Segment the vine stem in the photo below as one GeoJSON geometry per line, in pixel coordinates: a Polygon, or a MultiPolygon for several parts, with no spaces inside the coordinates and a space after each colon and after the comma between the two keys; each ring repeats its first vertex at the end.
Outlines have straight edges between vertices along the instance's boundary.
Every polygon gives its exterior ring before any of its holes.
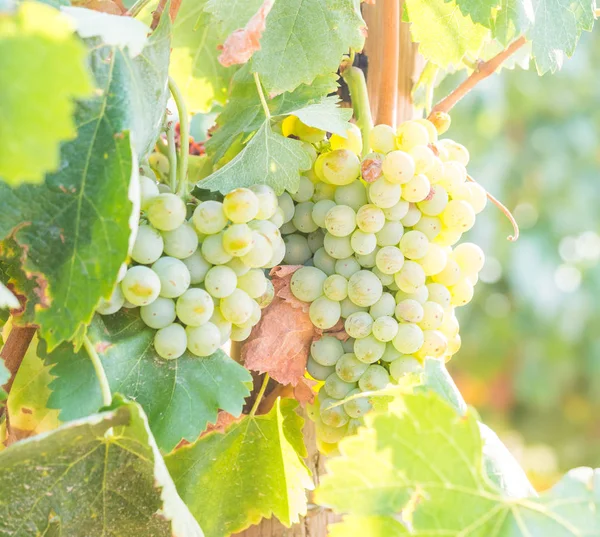
{"type": "Polygon", "coordinates": [[[179,88],[172,77],[169,77],[169,87],[178,111],[180,126],[180,146],[179,169],[179,182],[177,190],[177,194],[181,197],[187,194],[187,175],[188,169],[189,147],[190,125],[184,98],[179,88]]]}
{"type": "Polygon", "coordinates": [[[363,143],[362,156],[365,156],[370,147],[369,138],[373,125],[367,86],[363,71],[360,68],[352,66],[348,61],[349,67],[342,66],[342,76],[348,86],[350,92],[353,109],[357,124],[361,131],[363,143]]]}
{"type": "Polygon", "coordinates": [[[176,193],[177,187],[177,156],[175,140],[174,126],[174,122],[167,121],[167,132],[166,130],[168,145],[169,174],[169,185],[172,191],[176,193]]]}
{"type": "Polygon", "coordinates": [[[468,78],[447,96],[435,105],[427,118],[431,120],[436,113],[447,112],[451,109],[470,91],[480,82],[491,75],[499,68],[501,64],[520,48],[526,44],[526,38],[523,36],[514,41],[504,50],[489,60],[484,62],[480,61],[475,69],[468,78]]]}
{"type": "Polygon", "coordinates": [[[253,75],[257,90],[261,103],[264,112],[267,120],[271,120],[271,114],[267,102],[266,98],[264,94],[262,86],[260,82],[259,76],[257,72],[254,72],[253,75]]]}
{"type": "Polygon", "coordinates": [[[377,113],[377,124],[385,123],[395,128],[396,124],[398,97],[398,84],[399,68],[400,46],[400,0],[384,0],[382,8],[383,12],[383,51],[385,51],[383,56],[382,69],[379,91],[379,103],[377,113]]]}
{"type": "Polygon", "coordinates": [[[93,365],[101,390],[103,402],[103,406],[109,406],[112,401],[112,397],[109,383],[104,368],[96,351],[88,336],[86,335],[83,340],[83,345],[93,365]]]}
{"type": "Polygon", "coordinates": [[[250,417],[253,417],[258,409],[265,392],[270,379],[269,373],[266,373],[263,380],[260,390],[257,395],[251,410],[249,414],[250,417]]]}

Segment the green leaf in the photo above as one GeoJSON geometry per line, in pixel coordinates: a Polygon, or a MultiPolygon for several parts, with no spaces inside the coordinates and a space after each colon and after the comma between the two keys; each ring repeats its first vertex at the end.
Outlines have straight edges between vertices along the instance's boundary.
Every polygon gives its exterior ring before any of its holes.
{"type": "Polygon", "coordinates": [[[89,95],[92,87],[86,63],[86,48],[74,34],[69,19],[53,8],[33,1],[20,4],[18,11],[13,15],[0,14],[0,145],[2,152],[0,163],[0,178],[14,187],[24,183],[41,183],[46,172],[59,169],[59,142],[75,138],[76,132],[73,117],[75,106],[74,99],[89,95]]]}
{"type": "Polygon", "coordinates": [[[411,32],[413,40],[419,44],[419,52],[428,60],[443,68],[447,67],[451,64],[458,65],[466,54],[470,53],[476,57],[479,50],[489,35],[489,30],[479,24],[474,23],[469,16],[462,15],[454,0],[447,2],[443,0],[406,0],[405,5],[406,13],[411,24],[411,32]]]}
{"type": "Polygon", "coordinates": [[[213,102],[225,103],[227,99],[227,90],[230,80],[236,69],[227,69],[220,64],[217,59],[219,52],[217,48],[224,38],[220,27],[209,13],[203,12],[207,0],[183,0],[176,21],[173,26],[173,46],[170,70],[171,74],[181,89],[185,97],[187,105],[191,111],[208,112],[212,107],[213,102]]]}
{"type": "Polygon", "coordinates": [[[485,477],[483,465],[483,447],[475,416],[469,415],[462,417],[436,394],[405,395],[389,415],[377,415],[355,436],[344,439],[340,444],[341,456],[329,460],[328,475],[323,478],[317,494],[317,501],[352,516],[333,530],[332,535],[352,537],[403,535],[430,537],[434,535],[486,537],[520,537],[527,535],[570,537],[593,534],[600,525],[600,474],[592,469],[582,468],[572,471],[555,488],[539,497],[521,498],[507,497],[485,477]],[[403,519],[410,525],[410,531],[400,523],[403,519]]]}
{"type": "Polygon", "coordinates": [[[4,360],[0,358],[0,401],[6,400],[6,392],[1,387],[8,382],[10,378],[10,372],[4,364],[4,360]]]}
{"type": "Polygon", "coordinates": [[[226,36],[235,30],[244,27],[252,16],[258,11],[264,0],[206,0],[205,11],[211,13],[220,24],[222,29],[222,34],[226,36]]]}
{"type": "Polygon", "coordinates": [[[456,2],[464,16],[469,16],[474,23],[478,23],[489,28],[490,28],[496,11],[501,7],[502,0],[457,0],[456,2]]]}
{"type": "MultiPolygon", "coordinates": [[[[176,360],[168,361],[159,357],[154,350],[153,339],[156,331],[146,326],[141,320],[137,311],[124,310],[113,316],[96,316],[89,329],[88,336],[95,347],[106,372],[112,391],[124,394],[140,403],[147,414],[151,429],[160,448],[168,453],[183,439],[193,442],[209,423],[215,423],[219,407],[237,417],[241,414],[245,399],[250,393],[251,376],[248,371],[220,350],[210,357],[198,358],[187,352],[176,360]]],[[[50,373],[57,378],[50,385],[52,392],[48,406],[61,410],[60,419],[65,421],[79,418],[95,411],[103,405],[100,390],[90,359],[83,349],[76,353],[70,344],[64,344],[49,354],[42,341],[37,351],[52,368],[50,373]]]]}
{"type": "Polygon", "coordinates": [[[273,132],[268,121],[264,123],[240,153],[228,163],[208,177],[197,184],[200,188],[225,194],[238,187],[246,187],[256,184],[266,184],[270,186],[280,195],[285,189],[294,192],[298,189],[300,171],[310,168],[311,164],[310,158],[302,147],[302,143],[273,132]]]}
{"type": "Polygon", "coordinates": [[[276,2],[267,18],[266,29],[260,41],[261,48],[254,54],[251,60],[252,70],[259,73],[261,81],[269,93],[280,93],[293,90],[301,84],[311,84],[317,76],[337,71],[342,55],[352,49],[359,50],[363,49],[365,24],[354,0],[288,0],[276,2]]]}
{"type": "Polygon", "coordinates": [[[202,537],[202,532],[179,497],[147,425],[147,420],[140,407],[134,403],[126,403],[109,411],[67,424],[54,431],[16,443],[0,453],[0,479],[7,493],[0,495],[0,535],[58,535],[57,525],[64,536],[75,537],[110,535],[125,537],[149,536],[156,537],[202,537]]]}
{"type": "Polygon", "coordinates": [[[438,359],[426,358],[424,366],[424,387],[432,390],[442,397],[448,403],[461,415],[466,414],[468,407],[461,394],[445,366],[444,362],[438,359]]]}
{"type": "Polygon", "coordinates": [[[344,136],[347,136],[347,131],[350,127],[349,121],[352,116],[352,108],[342,108],[338,106],[339,100],[337,96],[330,96],[322,99],[320,102],[306,106],[292,112],[296,116],[306,125],[344,136]]]}
{"type": "Polygon", "coordinates": [[[533,25],[535,18],[535,14],[531,3],[521,0],[500,0],[500,8],[496,14],[491,27],[495,38],[501,43],[506,46],[513,40],[522,34],[533,25]]]}
{"type": "Polygon", "coordinates": [[[278,400],[268,414],[259,416],[248,416],[228,428],[224,434],[216,432],[206,435],[190,446],[185,446],[166,457],[166,462],[180,495],[200,524],[208,537],[223,537],[242,530],[264,518],[277,517],[286,527],[299,521],[299,515],[306,514],[306,500],[305,489],[313,489],[310,474],[302,459],[306,454],[302,436],[303,419],[296,414],[297,403],[289,399],[278,400]]]}

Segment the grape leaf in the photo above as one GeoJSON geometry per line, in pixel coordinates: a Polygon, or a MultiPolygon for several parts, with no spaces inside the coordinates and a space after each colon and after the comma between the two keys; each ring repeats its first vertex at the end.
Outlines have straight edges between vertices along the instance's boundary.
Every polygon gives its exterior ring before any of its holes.
{"type": "Polygon", "coordinates": [[[179,497],[148,427],[146,418],[138,404],[124,403],[110,410],[63,426],[57,430],[16,443],[0,453],[0,479],[4,492],[0,497],[0,535],[49,535],[49,530],[58,525],[62,534],[71,537],[83,537],[104,535],[164,537],[202,537],[202,532],[179,497]]]}
{"type": "Polygon", "coordinates": [[[320,102],[314,104],[310,104],[302,108],[292,111],[293,115],[297,116],[304,124],[346,137],[350,126],[349,121],[352,116],[352,108],[342,108],[338,106],[339,100],[335,95],[323,98],[320,102]]]}
{"type": "Polygon", "coordinates": [[[500,8],[492,22],[492,29],[494,37],[505,46],[520,35],[533,25],[535,18],[535,14],[531,2],[520,0],[500,0],[500,8]]]}
{"type": "Polygon", "coordinates": [[[207,112],[211,109],[213,102],[225,103],[227,99],[227,90],[231,76],[235,73],[235,69],[223,67],[217,60],[219,43],[223,41],[224,37],[219,26],[209,13],[203,11],[207,0],[183,0],[176,21],[173,26],[173,47],[171,59],[171,74],[181,89],[185,97],[187,106],[193,111],[207,112]]]}
{"type": "Polygon", "coordinates": [[[73,117],[75,106],[74,99],[90,95],[92,85],[86,63],[86,48],[74,34],[69,19],[53,8],[33,2],[25,2],[20,5],[18,11],[13,15],[0,14],[0,144],[2,151],[0,162],[0,179],[15,186],[25,183],[42,183],[46,171],[55,171],[59,166],[59,142],[75,138],[76,132],[73,117]]]}
{"type": "Polygon", "coordinates": [[[479,24],[474,23],[469,16],[462,15],[454,0],[447,2],[443,0],[405,0],[405,12],[411,24],[411,32],[413,40],[419,44],[419,51],[426,59],[439,66],[444,68],[452,64],[459,65],[466,53],[472,53],[475,57],[489,34],[489,30],[479,24]]]}
{"type": "MultiPolygon", "coordinates": [[[[156,331],[146,326],[135,311],[124,310],[113,316],[95,317],[89,329],[88,336],[95,347],[104,366],[112,391],[124,394],[140,403],[147,414],[151,429],[160,448],[168,453],[183,439],[194,442],[210,422],[215,423],[219,407],[237,417],[241,414],[246,397],[250,394],[251,377],[248,371],[220,350],[210,357],[199,358],[187,352],[177,360],[169,361],[160,358],[154,351],[153,338],[156,331]]],[[[70,344],[64,344],[49,354],[42,341],[37,351],[52,368],[51,373],[55,378],[50,385],[52,392],[48,404],[50,408],[60,409],[60,419],[64,421],[79,418],[95,411],[103,405],[100,390],[89,358],[83,349],[76,353],[70,344]]]]}
{"type": "Polygon", "coordinates": [[[242,530],[264,518],[275,516],[287,527],[299,521],[299,515],[306,514],[306,497],[304,489],[312,489],[313,484],[308,469],[301,458],[307,456],[302,436],[303,419],[294,412],[298,404],[291,399],[278,400],[268,414],[259,416],[248,416],[228,428],[224,434],[217,432],[206,435],[193,444],[182,448],[167,456],[165,460],[180,495],[200,524],[208,537],[223,537],[242,530]]]}
{"type": "Polygon", "coordinates": [[[322,479],[316,500],[352,516],[337,527],[332,534],[345,536],[412,535],[423,537],[443,534],[449,537],[472,536],[519,537],[525,535],[544,535],[556,537],[572,537],[594,533],[600,525],[600,473],[589,468],[573,470],[551,490],[537,498],[509,498],[485,478],[480,432],[475,417],[470,414],[462,417],[436,394],[406,395],[399,403],[391,405],[392,411],[389,415],[377,415],[355,436],[344,439],[340,444],[341,456],[328,461],[329,474],[322,479]],[[386,534],[379,528],[388,528],[386,534]]]}
{"type": "Polygon", "coordinates": [[[474,23],[478,23],[489,28],[491,25],[496,11],[502,7],[501,5],[504,0],[457,0],[456,3],[465,17],[469,16],[474,23]]]}
{"type": "Polygon", "coordinates": [[[263,2],[263,0],[231,0],[227,1],[219,0],[207,0],[205,6],[205,11],[211,13],[216,21],[218,21],[222,29],[222,35],[227,35],[231,33],[235,30],[243,27],[258,10],[263,2]]]}
{"type": "Polygon", "coordinates": [[[304,150],[300,141],[284,137],[272,131],[270,123],[267,119],[239,154],[224,166],[197,184],[200,188],[225,194],[238,187],[246,187],[256,184],[266,184],[270,186],[280,195],[285,189],[294,192],[299,188],[300,171],[309,169],[311,165],[310,157],[304,150]]]}

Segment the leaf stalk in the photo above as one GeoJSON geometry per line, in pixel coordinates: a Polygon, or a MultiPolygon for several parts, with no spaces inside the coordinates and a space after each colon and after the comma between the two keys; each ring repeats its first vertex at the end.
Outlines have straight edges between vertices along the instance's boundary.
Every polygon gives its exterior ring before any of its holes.
{"type": "Polygon", "coordinates": [[[187,176],[188,170],[189,148],[190,126],[189,119],[184,98],[179,88],[173,78],[169,76],[169,88],[176,105],[178,111],[180,126],[180,145],[179,168],[179,182],[177,190],[177,194],[181,197],[187,196],[187,176]]]}
{"type": "Polygon", "coordinates": [[[368,153],[370,146],[369,139],[373,124],[366,81],[363,71],[359,67],[350,66],[342,69],[342,75],[349,89],[356,122],[361,131],[363,144],[362,153],[363,158],[368,153]]]}
{"type": "Polygon", "coordinates": [[[269,373],[266,373],[264,377],[263,382],[259,391],[257,395],[251,410],[249,414],[250,417],[253,417],[256,413],[259,407],[261,401],[265,393],[268,384],[270,379],[269,373]]]}
{"type": "Polygon", "coordinates": [[[271,119],[271,115],[266,98],[264,94],[262,86],[260,82],[259,76],[257,72],[254,72],[253,75],[263,110],[268,121],[271,119]]]}
{"type": "Polygon", "coordinates": [[[101,390],[103,406],[109,406],[112,401],[112,396],[107,376],[101,361],[97,352],[87,335],[83,338],[83,345],[91,361],[95,371],[101,390]]]}

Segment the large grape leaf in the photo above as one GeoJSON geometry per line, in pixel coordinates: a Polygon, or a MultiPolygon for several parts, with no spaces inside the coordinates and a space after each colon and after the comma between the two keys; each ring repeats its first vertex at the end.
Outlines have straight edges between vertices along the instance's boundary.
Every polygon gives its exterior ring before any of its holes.
{"type": "Polygon", "coordinates": [[[497,10],[501,9],[503,0],[457,0],[457,5],[465,16],[469,16],[473,22],[483,25],[489,28],[497,10]]]}
{"type": "MultiPolygon", "coordinates": [[[[135,311],[123,310],[116,315],[107,317],[96,316],[89,329],[88,336],[95,347],[106,372],[112,391],[124,394],[140,403],[147,414],[151,429],[160,448],[168,453],[183,439],[194,442],[207,425],[216,421],[219,408],[237,416],[241,414],[251,381],[250,373],[220,350],[210,357],[200,358],[187,352],[176,360],[168,361],[159,357],[154,350],[153,338],[156,331],[146,326],[135,311]]],[[[38,351],[48,365],[52,365],[51,374],[56,377],[50,385],[52,392],[48,404],[52,408],[60,409],[60,419],[65,421],[82,417],[95,411],[103,405],[100,390],[90,359],[84,351],[74,352],[72,345],[65,343],[49,354],[41,341],[38,351]]]]}
{"type": "MultiPolygon", "coordinates": [[[[506,45],[523,33],[534,23],[535,15],[532,3],[528,1],[520,0],[500,0],[500,8],[492,22],[491,27],[495,38],[501,43],[506,45]]],[[[462,9],[462,2],[459,4],[462,9]]]]}
{"type": "Polygon", "coordinates": [[[280,195],[285,189],[294,192],[298,189],[300,171],[310,168],[311,164],[310,158],[304,150],[300,141],[288,138],[273,132],[269,121],[265,120],[262,125],[240,153],[228,163],[205,179],[201,180],[198,184],[200,188],[212,191],[218,191],[225,194],[235,188],[246,187],[256,184],[266,184],[270,186],[280,195]]]}
{"type": "Polygon", "coordinates": [[[0,179],[14,186],[24,183],[41,183],[46,172],[56,170],[59,165],[59,142],[76,137],[76,129],[73,119],[75,107],[74,99],[89,95],[92,89],[91,79],[86,63],[87,49],[74,33],[67,17],[51,7],[33,2],[23,2],[14,15],[0,13],[0,146],[2,150],[0,161],[0,179]]]}
{"type": "Polygon", "coordinates": [[[219,22],[222,30],[222,34],[226,36],[235,30],[244,27],[253,15],[258,11],[264,0],[207,0],[205,6],[205,10],[213,15],[215,20],[219,22]]]}
{"type": "Polygon", "coordinates": [[[166,462],[180,495],[200,524],[208,537],[223,537],[242,530],[264,518],[275,516],[287,527],[299,521],[299,515],[306,514],[306,498],[305,489],[311,489],[313,485],[310,472],[301,458],[307,456],[302,436],[303,419],[295,413],[297,403],[290,399],[278,400],[268,414],[259,416],[247,416],[242,420],[233,424],[223,433],[214,432],[202,437],[194,444],[181,448],[166,457],[166,462]]]}
{"type": "Polygon", "coordinates": [[[483,465],[482,441],[476,419],[473,415],[460,416],[436,394],[406,395],[388,415],[377,415],[355,436],[347,438],[340,443],[341,456],[328,461],[329,474],[322,479],[316,500],[351,516],[331,533],[336,536],[363,537],[399,535],[465,537],[520,537],[527,535],[562,537],[594,535],[600,525],[600,473],[589,468],[572,471],[553,489],[539,497],[521,498],[508,498],[485,477],[483,465]]]}
{"type": "Polygon", "coordinates": [[[137,537],[141,535],[152,537],[202,537],[202,532],[179,497],[148,427],[146,418],[140,406],[134,403],[119,404],[108,411],[63,426],[57,430],[16,443],[0,453],[0,480],[2,492],[0,496],[0,535],[62,535],[72,537],[106,536],[137,537]]]}

